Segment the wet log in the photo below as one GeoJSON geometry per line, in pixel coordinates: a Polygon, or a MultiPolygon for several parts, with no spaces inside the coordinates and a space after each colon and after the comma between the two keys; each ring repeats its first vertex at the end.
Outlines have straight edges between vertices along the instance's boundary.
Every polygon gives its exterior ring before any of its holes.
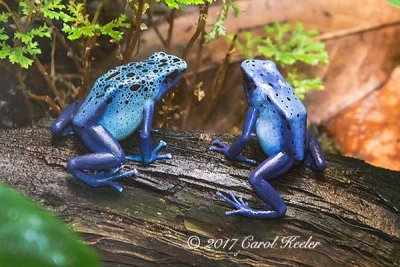
{"type": "MultiPolygon", "coordinates": [[[[207,151],[210,143],[216,136],[228,142],[233,141],[234,136],[200,132],[160,132],[154,134],[153,140],[164,139],[168,144],[167,150],[175,155],[172,160],[158,162],[149,166],[128,162],[125,169],[138,168],[139,176],[120,180],[124,190],[121,194],[110,188],[90,188],[73,177],[65,170],[67,159],[87,151],[76,136],[60,140],[53,139],[48,129],[51,120],[44,120],[35,127],[0,131],[0,181],[8,184],[52,210],[79,233],[87,243],[94,247],[106,266],[152,266],[163,264],[171,266],[271,266],[341,266],[345,265],[366,266],[394,266],[400,264],[400,173],[370,166],[359,160],[327,154],[328,167],[325,173],[314,172],[301,166],[273,182],[273,186],[281,193],[289,208],[284,218],[272,220],[252,220],[238,216],[227,216],[223,213],[230,208],[216,196],[216,191],[226,192],[231,191],[243,197],[254,207],[264,207],[249,185],[247,178],[254,166],[228,161],[221,155],[207,151]]],[[[138,153],[138,137],[134,136],[122,143],[127,154],[138,153]]],[[[255,141],[249,145],[246,154],[260,161],[265,157],[255,141]]]]}

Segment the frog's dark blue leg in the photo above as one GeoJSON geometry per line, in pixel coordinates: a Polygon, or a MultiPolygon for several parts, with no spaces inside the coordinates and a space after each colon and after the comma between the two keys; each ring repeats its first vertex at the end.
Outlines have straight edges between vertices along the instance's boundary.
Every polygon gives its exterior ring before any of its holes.
{"type": "Polygon", "coordinates": [[[94,152],[94,153],[76,157],[68,161],[67,167],[70,172],[79,179],[93,187],[108,186],[113,186],[117,191],[122,191],[122,188],[114,182],[117,179],[137,174],[137,170],[130,171],[123,173],[119,173],[125,160],[125,155],[120,145],[110,133],[100,125],[96,125],[81,129],[80,133],[82,140],[88,148],[94,152]],[[100,171],[93,174],[89,174],[85,171],[100,171]],[[105,170],[110,170],[109,172],[105,172],[105,170]]]}
{"type": "Polygon", "coordinates": [[[281,217],[286,213],[287,208],[283,200],[275,189],[271,185],[268,181],[282,175],[290,170],[293,165],[292,161],[285,153],[281,152],[272,156],[271,156],[261,163],[251,174],[249,178],[250,183],[259,197],[268,205],[273,209],[271,210],[255,210],[248,206],[248,204],[241,199],[236,198],[234,194],[230,193],[231,199],[219,192],[218,195],[225,201],[234,207],[236,210],[227,212],[228,215],[235,214],[239,214],[249,218],[256,218],[269,219],[281,217]]]}
{"type": "Polygon", "coordinates": [[[60,136],[64,136],[69,135],[74,133],[72,126],[72,121],[76,112],[79,108],[81,106],[82,102],[81,100],[77,100],[62,111],[61,113],[50,127],[50,131],[55,135],[60,136]]]}
{"type": "Polygon", "coordinates": [[[242,135],[229,147],[218,139],[214,140],[213,144],[210,148],[210,150],[223,153],[227,158],[232,160],[234,159],[248,163],[256,163],[254,160],[244,157],[241,153],[248,142],[251,139],[254,132],[255,125],[257,118],[257,111],[253,108],[249,108],[246,114],[245,121],[242,132],[242,135]]]}
{"type": "Polygon", "coordinates": [[[321,147],[317,139],[314,134],[308,131],[307,134],[307,138],[309,142],[308,150],[304,161],[304,164],[309,167],[316,170],[322,171],[326,168],[326,164],[321,147]]]}
{"type": "Polygon", "coordinates": [[[172,157],[171,153],[159,155],[158,152],[160,149],[166,146],[165,142],[161,140],[158,145],[153,151],[152,147],[151,134],[152,130],[152,126],[154,107],[154,102],[150,101],[145,104],[143,114],[143,127],[140,133],[140,149],[141,155],[127,156],[126,159],[134,161],[143,162],[149,164],[156,160],[163,159],[171,159],[172,157]]]}

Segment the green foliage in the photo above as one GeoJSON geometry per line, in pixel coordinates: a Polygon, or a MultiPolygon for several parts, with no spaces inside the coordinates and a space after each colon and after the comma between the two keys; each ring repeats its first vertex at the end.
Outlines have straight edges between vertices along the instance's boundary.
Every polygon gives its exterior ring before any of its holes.
{"type": "Polygon", "coordinates": [[[93,251],[88,247],[80,242],[76,234],[62,223],[55,217],[33,203],[26,200],[17,192],[9,188],[0,185],[0,218],[0,260],[0,266],[13,266],[46,267],[55,266],[59,267],[68,266],[91,266],[95,267],[100,265],[93,251]]]}
{"type": "MultiPolygon", "coordinates": [[[[243,32],[243,41],[236,41],[236,47],[241,54],[247,58],[252,58],[258,55],[275,61],[279,68],[283,70],[287,75],[287,80],[294,88],[299,98],[304,98],[305,93],[311,90],[323,90],[323,85],[320,78],[309,78],[303,73],[299,72],[294,65],[298,63],[302,63],[313,66],[321,63],[328,64],[328,55],[322,42],[311,39],[320,33],[315,30],[304,30],[304,26],[300,23],[296,23],[294,27],[289,24],[274,23],[265,27],[266,37],[255,36],[248,32],[243,32]]],[[[228,40],[232,40],[232,36],[228,36],[228,40]]]]}
{"type": "Polygon", "coordinates": [[[44,16],[50,19],[58,19],[64,22],[62,30],[67,34],[68,39],[75,40],[85,37],[90,37],[103,35],[108,36],[117,41],[121,40],[123,36],[123,32],[119,28],[129,28],[130,25],[127,21],[126,15],[122,14],[118,17],[105,25],[101,25],[98,23],[93,23],[89,20],[89,16],[83,12],[84,7],[84,3],[69,2],[66,6],[61,3],[62,2],[58,0],[53,3],[45,3],[48,1],[45,1],[41,9],[44,16]]]}
{"type": "MultiPolygon", "coordinates": [[[[39,21],[43,18],[50,20],[60,20],[64,23],[62,30],[66,33],[69,40],[75,40],[83,38],[90,38],[94,36],[107,36],[119,42],[123,37],[123,32],[120,28],[129,28],[129,24],[125,15],[123,14],[106,24],[93,23],[89,20],[89,16],[83,12],[84,3],[77,3],[70,0],[67,5],[60,0],[44,0],[32,1],[27,0],[19,2],[19,5],[22,15],[31,18],[35,18],[39,21]]],[[[4,27],[0,27],[0,59],[7,59],[12,63],[18,64],[24,68],[28,68],[33,62],[33,57],[41,53],[37,39],[40,38],[51,38],[51,29],[48,28],[47,23],[35,28],[21,29],[18,26],[13,34],[6,33],[4,27]]],[[[9,22],[10,14],[4,12],[0,14],[0,23],[4,24],[9,22]]]]}
{"type": "Polygon", "coordinates": [[[387,2],[395,6],[400,8],[400,0],[386,0],[387,2]]]}
{"type": "Polygon", "coordinates": [[[214,2],[215,0],[156,0],[156,2],[160,3],[161,1],[165,3],[170,9],[179,9],[180,7],[180,5],[200,5],[214,2]]]}
{"type": "Polygon", "coordinates": [[[235,0],[221,0],[222,9],[221,10],[216,21],[212,26],[211,31],[206,34],[205,38],[205,42],[207,43],[219,37],[220,36],[225,36],[226,34],[225,22],[228,16],[229,10],[232,8],[234,16],[237,17],[240,11],[240,9],[238,5],[233,1],[235,0]]]}
{"type": "MultiPolygon", "coordinates": [[[[10,36],[6,32],[4,27],[0,27],[0,59],[8,58],[9,61],[14,64],[19,64],[22,68],[27,68],[31,65],[33,61],[31,57],[41,53],[38,42],[33,39],[40,37],[50,37],[51,33],[46,24],[32,29],[24,33],[17,31],[12,35],[14,42],[12,42],[10,36]]],[[[8,22],[10,14],[4,12],[0,14],[0,23],[4,24],[8,22]]]]}
{"type": "Polygon", "coordinates": [[[14,38],[18,39],[24,44],[28,44],[32,42],[34,37],[49,37],[52,35],[51,34],[47,25],[45,24],[37,28],[33,29],[26,33],[17,32],[14,34],[14,38]]]}

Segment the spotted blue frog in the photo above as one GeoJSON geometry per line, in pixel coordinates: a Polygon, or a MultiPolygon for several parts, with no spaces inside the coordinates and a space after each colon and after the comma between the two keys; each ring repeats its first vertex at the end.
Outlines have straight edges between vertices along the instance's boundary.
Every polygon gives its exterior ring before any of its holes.
{"type": "Polygon", "coordinates": [[[186,62],[178,57],[161,52],[156,52],[145,60],[131,63],[113,68],[97,79],[92,89],[84,101],[77,101],[65,109],[51,126],[51,132],[56,135],[63,136],[76,133],[92,153],[73,158],[68,161],[67,168],[76,177],[93,187],[111,186],[121,192],[123,188],[113,181],[121,178],[136,174],[136,170],[122,172],[122,165],[127,160],[142,162],[148,164],[160,159],[171,159],[171,154],[158,154],[159,150],[167,145],[161,140],[156,148],[152,149],[151,137],[153,112],[155,102],[160,101],[165,94],[180,81],[182,74],[187,68],[186,62]],[[141,125],[143,129],[140,133],[140,155],[126,156],[118,141],[130,136],[141,125]]]}
{"type": "Polygon", "coordinates": [[[249,182],[257,194],[270,208],[266,210],[256,210],[252,208],[242,199],[229,192],[230,196],[226,196],[218,191],[217,195],[236,209],[226,214],[237,214],[252,218],[261,218],[266,219],[282,217],[286,212],[287,208],[285,203],[276,190],[271,186],[270,181],[286,173],[293,167],[302,163],[311,168],[322,171],[326,166],[321,148],[315,136],[306,129],[307,112],[305,106],[296,96],[293,89],[284,79],[272,61],[264,60],[246,60],[240,65],[244,79],[244,88],[249,107],[246,114],[242,135],[229,147],[218,139],[214,141],[211,150],[223,153],[228,159],[242,161],[248,163],[255,163],[255,161],[247,158],[241,153],[248,141],[255,134],[259,141],[261,148],[269,156],[250,173],[249,182]]]}

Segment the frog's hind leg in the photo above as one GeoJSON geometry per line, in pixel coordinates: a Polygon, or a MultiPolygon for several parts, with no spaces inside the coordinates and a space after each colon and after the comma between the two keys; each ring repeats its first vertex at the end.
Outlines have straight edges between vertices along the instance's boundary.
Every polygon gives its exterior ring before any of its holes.
{"type": "Polygon", "coordinates": [[[324,159],[323,153],[320,145],[317,139],[313,133],[309,132],[307,132],[307,138],[309,141],[309,145],[304,162],[304,164],[308,167],[319,171],[323,171],[326,167],[326,163],[324,159]]]}
{"type": "Polygon", "coordinates": [[[256,210],[251,208],[241,198],[237,199],[231,192],[230,194],[231,198],[229,198],[218,192],[218,194],[224,201],[233,206],[236,210],[227,212],[228,215],[233,214],[239,214],[249,218],[256,218],[269,219],[281,217],[286,213],[287,208],[285,203],[278,193],[269,182],[269,180],[273,179],[289,171],[293,164],[292,160],[284,153],[281,152],[270,157],[260,164],[251,174],[249,178],[250,183],[257,194],[264,202],[272,208],[272,210],[256,210]]]}
{"type": "Polygon", "coordinates": [[[63,110],[51,126],[50,131],[54,134],[60,136],[64,136],[68,135],[73,134],[73,132],[72,123],[74,116],[81,105],[83,101],[79,100],[78,100],[73,103],[63,110]]]}
{"type": "Polygon", "coordinates": [[[68,161],[67,167],[70,172],[79,179],[93,187],[108,186],[113,186],[117,191],[122,191],[122,187],[115,183],[114,181],[118,179],[137,174],[136,170],[129,171],[124,173],[120,173],[121,167],[125,160],[125,154],[120,145],[110,133],[100,125],[96,125],[82,130],[81,136],[83,141],[94,153],[76,157],[68,161]],[[86,171],[99,171],[96,173],[90,174],[86,171]],[[107,172],[106,171],[112,169],[112,170],[107,172]]]}

